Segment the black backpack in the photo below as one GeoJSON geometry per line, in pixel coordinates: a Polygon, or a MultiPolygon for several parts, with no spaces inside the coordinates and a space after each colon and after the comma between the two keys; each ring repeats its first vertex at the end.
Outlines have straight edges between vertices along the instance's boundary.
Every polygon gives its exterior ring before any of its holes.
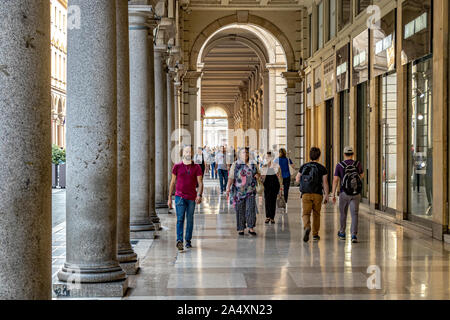
{"type": "Polygon", "coordinates": [[[359,161],[354,161],[353,164],[348,164],[344,161],[338,164],[344,169],[344,175],[343,180],[341,185],[343,190],[347,195],[352,196],[356,195],[361,194],[363,186],[358,168],[359,164],[359,161]]]}
{"type": "Polygon", "coordinates": [[[321,190],[321,181],[322,177],[320,177],[319,169],[316,164],[310,163],[308,163],[304,165],[304,166],[301,173],[300,188],[300,192],[305,194],[316,193],[320,188],[321,190]]]}

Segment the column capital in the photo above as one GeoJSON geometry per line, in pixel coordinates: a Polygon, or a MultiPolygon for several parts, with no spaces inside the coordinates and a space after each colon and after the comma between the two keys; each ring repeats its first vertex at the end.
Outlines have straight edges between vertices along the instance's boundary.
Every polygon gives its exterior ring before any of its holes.
{"type": "Polygon", "coordinates": [[[187,81],[185,82],[189,83],[189,87],[193,88],[197,88],[197,83],[198,79],[202,77],[203,73],[202,72],[192,71],[192,70],[186,72],[183,77],[183,81],[187,81]]]}
{"type": "Polygon", "coordinates": [[[154,19],[154,14],[151,6],[147,5],[128,5],[129,25],[129,30],[138,30],[146,28],[149,29],[153,29],[156,27],[156,23],[154,19]]]}
{"type": "Polygon", "coordinates": [[[298,73],[299,72],[284,72],[283,71],[282,76],[287,82],[288,88],[295,88],[296,83],[300,82],[302,78],[300,76],[298,73]]]}

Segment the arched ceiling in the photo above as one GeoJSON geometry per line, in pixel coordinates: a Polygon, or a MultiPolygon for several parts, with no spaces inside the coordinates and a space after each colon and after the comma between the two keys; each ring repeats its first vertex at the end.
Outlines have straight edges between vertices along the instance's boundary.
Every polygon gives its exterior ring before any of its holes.
{"type": "Polygon", "coordinates": [[[246,85],[253,72],[258,68],[262,70],[268,62],[269,56],[265,46],[255,34],[248,30],[241,28],[226,28],[212,37],[205,46],[203,52],[201,60],[201,65],[203,73],[201,94],[202,104],[206,106],[212,104],[221,104],[226,105],[230,108],[234,103],[239,93],[239,88],[246,85]]]}

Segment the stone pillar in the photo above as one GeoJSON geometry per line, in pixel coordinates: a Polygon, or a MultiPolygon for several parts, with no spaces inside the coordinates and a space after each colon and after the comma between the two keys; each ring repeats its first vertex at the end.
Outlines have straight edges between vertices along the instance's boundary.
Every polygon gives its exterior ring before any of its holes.
{"type": "Polygon", "coordinates": [[[153,31],[150,24],[151,12],[151,7],[133,6],[129,6],[129,34],[130,66],[130,108],[131,112],[130,119],[130,148],[131,152],[130,161],[130,208],[132,237],[146,237],[146,231],[153,231],[155,228],[151,220],[150,203],[150,185],[152,180],[150,160],[151,132],[153,125],[151,121],[151,112],[155,109],[151,95],[151,89],[154,80],[151,75],[152,63],[149,58],[153,49],[148,37],[153,31]]]}
{"type": "Polygon", "coordinates": [[[68,30],[68,66],[67,116],[69,120],[67,128],[67,183],[66,222],[67,228],[66,261],[58,275],[60,282],[54,284],[54,291],[57,296],[84,297],[122,297],[127,289],[128,280],[117,259],[117,99],[117,78],[116,67],[117,63],[116,38],[116,8],[115,1],[105,0],[97,0],[93,11],[91,2],[83,0],[72,0],[71,5],[79,6],[83,28],[68,30]],[[76,285],[72,285],[72,281],[76,281],[76,285]]]}
{"type": "Polygon", "coordinates": [[[0,151],[0,300],[16,300],[51,299],[51,240],[52,234],[51,213],[51,122],[50,65],[50,10],[48,1],[17,0],[0,2],[0,19],[2,27],[0,34],[0,151]]]}
{"type": "MultiPolygon", "coordinates": [[[[269,71],[269,85],[268,83],[269,106],[268,110],[269,116],[269,149],[273,149],[273,146],[278,144],[276,130],[276,99],[277,101],[276,92],[276,76],[277,68],[272,66],[273,67],[268,67],[269,71]]],[[[276,149],[278,149],[278,145],[277,147],[276,149]]]]}
{"type": "MultiPolygon", "coordinates": [[[[397,41],[396,50],[397,91],[397,159],[396,163],[397,167],[397,190],[399,191],[408,190],[408,153],[410,152],[410,148],[408,145],[408,127],[410,124],[408,120],[407,113],[408,100],[407,95],[407,66],[402,65],[401,57],[403,48],[402,45],[402,41],[397,41]]],[[[400,224],[402,220],[407,220],[408,202],[408,192],[397,192],[396,207],[396,219],[400,224]]],[[[396,34],[402,34],[402,9],[403,3],[399,1],[397,11],[397,30],[396,34]]]]}
{"type": "Polygon", "coordinates": [[[448,158],[448,62],[448,51],[441,48],[448,48],[449,42],[448,32],[449,28],[449,2],[434,0],[433,36],[433,142],[433,162],[432,166],[433,170],[433,187],[432,230],[433,238],[443,241],[443,234],[447,232],[448,224],[447,218],[448,212],[448,158]]]}
{"type": "MultiPolygon", "coordinates": [[[[167,76],[167,115],[168,145],[168,151],[167,155],[168,165],[168,181],[172,180],[171,179],[173,163],[171,155],[174,144],[173,140],[172,140],[175,129],[175,119],[176,115],[175,110],[175,100],[174,77],[174,72],[169,72],[167,76]]],[[[168,194],[168,189],[167,192],[168,194]]]]}
{"type": "Polygon", "coordinates": [[[287,119],[286,126],[286,133],[287,141],[286,149],[288,153],[290,158],[293,159],[295,167],[297,168],[301,167],[298,158],[295,151],[300,149],[300,140],[295,138],[301,136],[297,131],[297,127],[300,123],[300,111],[296,110],[300,108],[296,101],[299,101],[299,97],[297,97],[297,92],[300,91],[299,85],[301,81],[301,79],[298,72],[286,72],[282,74],[287,83],[286,94],[287,113],[286,118],[287,119]]]}
{"type": "Polygon", "coordinates": [[[167,203],[167,194],[166,190],[168,182],[167,181],[167,127],[167,83],[165,65],[165,61],[167,48],[164,46],[159,47],[155,47],[154,63],[155,77],[155,126],[156,130],[155,141],[155,186],[156,208],[161,209],[168,208],[167,203]]]}
{"type": "Polygon", "coordinates": [[[198,114],[197,101],[198,103],[198,94],[199,90],[198,85],[198,80],[202,74],[201,72],[192,71],[188,71],[184,77],[183,81],[184,83],[185,89],[184,89],[187,94],[186,98],[187,102],[185,105],[185,110],[189,115],[188,123],[187,128],[190,133],[191,137],[191,144],[195,146],[196,140],[197,142],[196,135],[196,131],[195,127],[196,121],[200,119],[200,114],[198,114]]]}
{"type": "Polygon", "coordinates": [[[128,275],[136,274],[139,267],[137,256],[132,247],[130,241],[130,108],[129,43],[128,16],[128,1],[124,0],[116,0],[117,50],[117,149],[118,155],[117,178],[117,207],[118,223],[117,227],[118,241],[118,259],[121,266],[128,275]]]}
{"type": "Polygon", "coordinates": [[[263,74],[263,94],[262,117],[262,129],[264,129],[263,134],[261,139],[261,143],[266,152],[271,149],[269,138],[270,118],[270,108],[269,89],[270,85],[269,76],[269,72],[267,69],[263,74]]]}
{"type": "MultiPolygon", "coordinates": [[[[155,176],[156,171],[155,166],[155,136],[156,132],[155,123],[155,85],[154,81],[155,77],[154,62],[155,61],[154,54],[154,49],[153,44],[154,40],[153,33],[151,30],[148,35],[150,48],[148,57],[149,61],[150,78],[151,80],[149,84],[150,100],[152,107],[149,117],[150,126],[151,126],[149,137],[150,163],[149,176],[149,206],[150,218],[154,226],[157,231],[161,230],[160,218],[158,216],[156,212],[156,206],[155,185],[156,181],[155,176]]],[[[157,26],[157,20],[150,20],[150,26],[152,31],[157,26]]]]}

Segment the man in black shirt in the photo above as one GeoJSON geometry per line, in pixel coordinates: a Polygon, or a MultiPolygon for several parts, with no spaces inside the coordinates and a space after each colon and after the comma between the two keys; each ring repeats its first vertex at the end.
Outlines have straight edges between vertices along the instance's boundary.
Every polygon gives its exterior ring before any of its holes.
{"type": "Polygon", "coordinates": [[[313,214],[313,219],[312,228],[314,241],[320,240],[319,234],[320,224],[320,215],[322,203],[325,204],[328,202],[329,186],[327,177],[328,173],[327,169],[322,165],[318,161],[321,155],[320,149],[313,147],[310,152],[310,156],[311,162],[304,164],[300,169],[296,179],[297,183],[300,183],[300,190],[302,195],[303,221],[305,233],[304,236],[304,242],[308,242],[311,231],[311,211],[313,214]]]}

